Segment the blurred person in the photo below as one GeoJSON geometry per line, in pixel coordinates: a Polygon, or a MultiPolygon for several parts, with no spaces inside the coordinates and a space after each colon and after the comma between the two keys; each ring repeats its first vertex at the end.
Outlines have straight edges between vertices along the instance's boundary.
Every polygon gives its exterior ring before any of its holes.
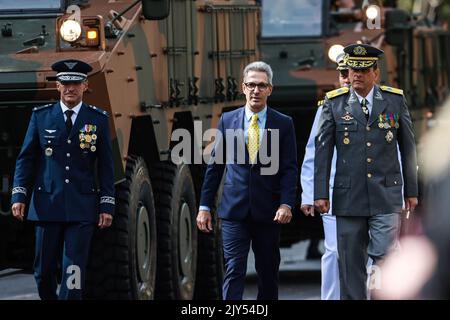
{"type": "MultiPolygon", "coordinates": [[[[324,236],[324,245],[325,251],[321,258],[321,300],[340,300],[339,280],[338,257],[336,230],[336,217],[332,215],[332,209],[328,213],[321,216],[323,222],[324,236]]],[[[317,133],[319,120],[322,112],[324,99],[318,102],[318,108],[314,120],[306,147],[305,154],[301,170],[301,184],[302,188],[301,203],[301,209],[306,216],[314,216],[314,157],[315,151],[314,140],[317,133]]],[[[344,63],[344,51],[336,57],[339,83],[341,87],[349,87],[350,83],[348,66],[344,63]]],[[[308,250],[307,258],[314,257],[318,252],[317,246],[320,242],[316,239],[311,239],[308,250]]],[[[336,156],[334,152],[330,177],[330,197],[332,194],[333,182],[334,180],[336,156]]]]}

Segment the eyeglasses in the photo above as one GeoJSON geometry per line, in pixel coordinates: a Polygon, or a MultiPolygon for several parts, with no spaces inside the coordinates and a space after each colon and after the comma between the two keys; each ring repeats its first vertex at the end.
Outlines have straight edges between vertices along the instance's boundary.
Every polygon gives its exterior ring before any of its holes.
{"type": "Polygon", "coordinates": [[[270,84],[266,83],[260,83],[248,82],[243,84],[250,90],[255,90],[257,86],[258,88],[258,89],[262,91],[265,90],[270,87],[270,84]]]}

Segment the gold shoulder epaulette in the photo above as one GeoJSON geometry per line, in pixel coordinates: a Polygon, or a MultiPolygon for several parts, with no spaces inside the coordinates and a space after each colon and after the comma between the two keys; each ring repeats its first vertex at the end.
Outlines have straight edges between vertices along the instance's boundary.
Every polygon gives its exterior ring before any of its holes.
{"type": "Polygon", "coordinates": [[[380,86],[380,89],[383,91],[385,91],[393,93],[400,95],[403,95],[403,90],[401,89],[391,87],[387,86],[380,86]]]}
{"type": "Polygon", "coordinates": [[[317,102],[317,106],[319,107],[323,105],[324,104],[324,100],[320,100],[317,102]]]}
{"type": "Polygon", "coordinates": [[[341,87],[341,88],[330,91],[326,93],[326,97],[329,99],[335,98],[336,97],[349,92],[349,88],[347,87],[341,87]]]}

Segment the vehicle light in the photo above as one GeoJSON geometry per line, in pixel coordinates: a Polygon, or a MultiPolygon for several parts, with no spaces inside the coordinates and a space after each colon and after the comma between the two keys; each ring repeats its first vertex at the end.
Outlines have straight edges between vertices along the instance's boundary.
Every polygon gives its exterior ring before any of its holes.
{"type": "Polygon", "coordinates": [[[88,29],[86,33],[86,45],[91,46],[98,46],[99,42],[98,31],[97,29],[88,29]]]}
{"type": "Polygon", "coordinates": [[[74,42],[78,40],[80,38],[81,34],[81,28],[80,23],[74,20],[66,20],[61,26],[60,30],[60,34],[63,40],[64,40],[68,42],[74,42]]]}
{"type": "Polygon", "coordinates": [[[370,5],[366,10],[366,17],[371,20],[372,20],[376,19],[379,15],[379,7],[375,5],[370,5]]]}
{"type": "Polygon", "coordinates": [[[343,52],[344,47],[343,46],[339,44],[336,44],[331,46],[328,52],[328,56],[331,61],[336,62],[336,59],[339,54],[343,52]]]}

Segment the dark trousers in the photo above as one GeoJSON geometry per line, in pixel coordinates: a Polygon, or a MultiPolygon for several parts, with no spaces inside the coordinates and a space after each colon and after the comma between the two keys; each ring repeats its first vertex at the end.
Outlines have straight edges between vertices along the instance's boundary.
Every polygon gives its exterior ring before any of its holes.
{"type": "Polygon", "coordinates": [[[280,234],[280,226],[273,224],[252,221],[250,218],[243,221],[222,220],[222,234],[225,264],[225,271],[223,287],[223,300],[242,300],[244,289],[248,255],[251,243],[255,258],[255,267],[258,278],[258,300],[278,300],[278,275],[280,260],[279,242],[280,234]]]}
{"type": "Polygon", "coordinates": [[[86,267],[89,254],[90,243],[94,229],[94,224],[86,222],[63,223],[59,222],[38,222],[36,225],[36,244],[34,268],[34,276],[37,284],[39,295],[42,300],[78,300],[82,298],[82,291],[84,287],[85,275],[86,267]],[[62,268],[62,277],[59,295],[57,295],[57,269],[59,264],[62,268]]]}
{"type": "MultiPolygon", "coordinates": [[[[368,257],[372,258],[374,265],[384,257],[398,236],[400,225],[400,216],[398,213],[382,214],[368,217],[350,216],[336,216],[339,265],[340,288],[342,300],[348,299],[363,300],[367,299],[367,272],[366,268],[368,257]]],[[[380,274],[374,276],[382,276],[380,274]]]]}

